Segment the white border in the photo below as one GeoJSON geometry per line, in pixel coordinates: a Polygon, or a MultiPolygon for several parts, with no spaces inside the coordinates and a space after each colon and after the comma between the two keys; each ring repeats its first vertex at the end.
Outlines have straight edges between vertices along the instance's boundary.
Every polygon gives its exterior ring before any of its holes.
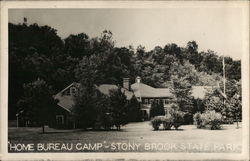
{"type": "Polygon", "coordinates": [[[0,148],[1,152],[0,156],[4,160],[17,160],[44,159],[65,160],[88,159],[134,159],[155,160],[172,159],[176,160],[191,159],[195,160],[199,159],[216,159],[249,160],[249,29],[249,5],[248,1],[186,1],[188,2],[180,1],[66,1],[12,1],[1,1],[1,8],[1,55],[0,59],[1,79],[0,85],[1,93],[0,103],[1,103],[0,115],[1,123],[0,125],[1,129],[1,146],[0,148]],[[242,81],[243,103],[243,150],[241,154],[221,153],[143,153],[89,153],[14,153],[8,153],[7,148],[7,133],[8,129],[7,122],[8,88],[8,9],[13,8],[240,8],[244,17],[244,21],[242,27],[243,44],[242,59],[242,81]]]}

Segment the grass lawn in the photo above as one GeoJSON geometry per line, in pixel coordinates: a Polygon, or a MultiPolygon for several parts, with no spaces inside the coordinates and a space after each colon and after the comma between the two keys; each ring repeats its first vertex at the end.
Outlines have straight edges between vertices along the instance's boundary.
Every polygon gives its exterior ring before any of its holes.
{"type": "Polygon", "coordinates": [[[236,129],[236,125],[223,125],[223,130],[218,130],[198,129],[193,125],[184,125],[180,127],[180,130],[171,130],[167,131],[163,130],[158,131],[154,131],[148,121],[147,122],[131,123],[125,126],[123,126],[121,131],[83,131],[79,129],[69,130],[59,130],[48,128],[46,128],[46,133],[42,134],[42,128],[30,128],[20,127],[22,128],[9,127],[8,136],[9,134],[9,152],[18,152],[19,149],[22,152],[31,152],[21,146],[28,148],[28,144],[34,144],[34,148],[32,152],[107,152],[184,152],[237,152],[235,153],[241,152],[242,140],[242,129],[240,128],[236,129]]]}

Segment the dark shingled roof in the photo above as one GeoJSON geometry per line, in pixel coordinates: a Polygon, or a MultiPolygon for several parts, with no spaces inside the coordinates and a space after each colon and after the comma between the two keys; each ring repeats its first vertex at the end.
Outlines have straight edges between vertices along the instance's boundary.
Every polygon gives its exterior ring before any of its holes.
{"type": "MultiPolygon", "coordinates": [[[[79,83],[73,83],[71,84],[61,91],[54,96],[55,99],[59,99],[57,100],[59,101],[57,105],[61,107],[67,111],[71,112],[74,105],[74,96],[68,95],[64,95],[63,92],[73,86],[79,86],[79,83]]],[[[102,84],[104,85],[97,86],[97,89],[104,94],[109,95],[109,91],[114,89],[118,89],[118,86],[109,84],[102,84]]],[[[132,98],[133,94],[134,93],[126,89],[122,88],[121,87],[121,91],[126,95],[128,101],[129,100],[132,98]]]]}
{"type": "MultiPolygon", "coordinates": [[[[109,97],[109,92],[110,90],[114,90],[118,89],[118,86],[117,85],[107,84],[103,84],[99,86],[98,85],[97,89],[104,94],[108,95],[109,97]]],[[[133,94],[133,92],[123,88],[121,88],[121,91],[124,92],[125,96],[126,94],[127,100],[130,100],[132,98],[133,94]]]]}
{"type": "Polygon", "coordinates": [[[132,89],[136,97],[150,97],[154,98],[155,96],[155,98],[160,97],[173,97],[173,95],[171,94],[169,89],[167,88],[154,88],[143,83],[135,83],[131,85],[131,89],[132,89]]]}
{"type": "Polygon", "coordinates": [[[54,98],[58,100],[59,102],[56,104],[59,106],[66,110],[66,111],[71,112],[74,104],[74,97],[69,95],[64,95],[63,92],[73,86],[77,86],[80,84],[76,83],[71,83],[71,84],[55,95],[54,98]]]}
{"type": "MultiPolygon", "coordinates": [[[[124,92],[128,100],[130,100],[134,94],[137,98],[149,97],[147,98],[159,98],[163,97],[174,98],[173,94],[171,93],[169,88],[154,88],[145,84],[141,83],[135,83],[131,85],[131,91],[127,90],[128,89],[121,88],[122,92],[124,92]]],[[[63,92],[68,89],[72,86],[79,86],[79,83],[72,83],[67,87],[54,96],[54,98],[59,100],[58,105],[68,111],[71,112],[74,104],[74,97],[69,95],[64,95],[63,92]]],[[[195,99],[196,98],[204,99],[205,95],[206,94],[208,90],[217,89],[211,86],[193,86],[192,89],[192,95],[195,99]]],[[[103,84],[97,87],[98,90],[104,94],[109,95],[109,91],[114,89],[118,89],[118,85],[107,84],[103,84]]]]}

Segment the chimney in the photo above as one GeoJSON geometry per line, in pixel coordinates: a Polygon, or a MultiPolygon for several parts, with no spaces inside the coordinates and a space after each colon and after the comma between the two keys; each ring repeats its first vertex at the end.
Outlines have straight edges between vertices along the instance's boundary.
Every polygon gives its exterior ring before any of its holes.
{"type": "Polygon", "coordinates": [[[123,78],[123,88],[129,90],[130,90],[130,79],[128,78],[123,78]]]}
{"type": "Polygon", "coordinates": [[[137,76],[136,79],[136,83],[141,83],[141,77],[137,76]]]}

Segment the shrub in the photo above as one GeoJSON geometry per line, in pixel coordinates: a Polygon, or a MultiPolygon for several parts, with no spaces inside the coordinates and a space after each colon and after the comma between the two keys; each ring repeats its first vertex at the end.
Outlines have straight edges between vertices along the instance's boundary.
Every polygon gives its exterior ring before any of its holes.
{"type": "Polygon", "coordinates": [[[212,130],[221,129],[222,115],[220,113],[213,111],[206,111],[204,114],[204,118],[202,119],[205,119],[208,124],[209,126],[210,124],[210,129],[212,130]]]}
{"type": "Polygon", "coordinates": [[[173,124],[173,119],[171,115],[169,114],[165,116],[165,121],[164,119],[163,125],[165,130],[170,130],[173,124]]]}
{"type": "Polygon", "coordinates": [[[166,130],[170,130],[173,125],[175,128],[176,129],[182,125],[184,120],[183,117],[184,119],[184,113],[180,111],[174,110],[172,111],[171,112],[171,113],[165,116],[156,116],[151,120],[151,124],[154,129],[155,130],[159,130],[160,125],[163,124],[164,129],[166,130]]]}
{"type": "Polygon", "coordinates": [[[193,118],[194,124],[195,124],[197,128],[202,128],[203,127],[202,122],[201,115],[203,115],[199,112],[198,112],[194,114],[193,118]]]}
{"type": "Polygon", "coordinates": [[[184,113],[180,111],[175,111],[177,110],[173,111],[171,115],[172,117],[173,127],[174,125],[175,129],[179,129],[177,128],[180,127],[184,122],[184,113]]]}
{"type": "Polygon", "coordinates": [[[156,116],[151,120],[151,124],[154,129],[155,130],[159,130],[160,125],[165,121],[165,116],[156,116]]]}
{"type": "Polygon", "coordinates": [[[184,118],[182,119],[184,119],[183,123],[184,125],[188,125],[193,124],[193,117],[192,113],[188,112],[187,112],[184,114],[184,118]]]}
{"type": "Polygon", "coordinates": [[[219,113],[214,111],[214,110],[212,111],[206,111],[206,112],[202,114],[196,113],[194,116],[194,121],[196,124],[198,129],[199,128],[204,127],[208,127],[212,130],[221,129],[222,115],[219,113]]]}
{"type": "Polygon", "coordinates": [[[234,123],[234,119],[232,118],[223,118],[222,123],[225,124],[233,124],[234,123]]]}

